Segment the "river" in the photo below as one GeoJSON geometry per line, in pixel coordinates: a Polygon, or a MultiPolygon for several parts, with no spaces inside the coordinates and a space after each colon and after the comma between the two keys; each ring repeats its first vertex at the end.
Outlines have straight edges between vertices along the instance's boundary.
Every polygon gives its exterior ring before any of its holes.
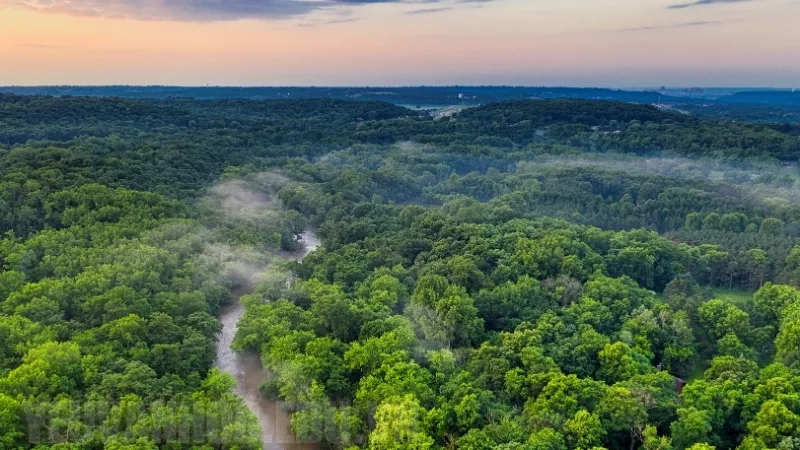
{"type": "MultiPolygon", "coordinates": [[[[263,397],[259,391],[259,385],[267,375],[263,369],[258,355],[250,352],[242,354],[233,351],[231,347],[237,332],[238,324],[246,310],[239,300],[241,296],[247,294],[248,290],[234,292],[232,301],[221,309],[219,319],[223,327],[217,342],[217,354],[216,365],[219,369],[232,375],[236,381],[235,393],[242,397],[248,407],[256,416],[262,431],[262,440],[265,450],[317,450],[319,445],[304,443],[297,443],[291,431],[291,423],[288,414],[282,410],[279,403],[270,401],[263,397]]],[[[320,246],[320,239],[311,229],[300,236],[301,249],[295,252],[282,252],[281,257],[287,260],[300,260],[320,246]]]]}

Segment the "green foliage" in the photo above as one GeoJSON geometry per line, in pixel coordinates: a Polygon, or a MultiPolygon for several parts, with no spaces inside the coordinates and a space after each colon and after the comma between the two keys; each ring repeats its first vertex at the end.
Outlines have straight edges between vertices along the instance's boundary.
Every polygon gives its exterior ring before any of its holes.
{"type": "Polygon", "coordinates": [[[219,426],[204,430],[197,448],[260,449],[258,421],[234,392],[234,379],[213,369],[218,310],[237,292],[246,306],[233,348],[258,353],[271,376],[263,388],[286,403],[295,434],[337,449],[630,449],[792,448],[800,431],[800,292],[800,210],[780,188],[790,174],[773,160],[799,158],[800,144],[792,128],[699,120],[641,105],[577,100],[515,101],[491,104],[436,121],[384,103],[325,100],[260,101],[171,99],[162,101],[0,96],[0,313],[0,449],[35,448],[26,441],[29,414],[47,416],[47,438],[38,449],[190,449],[174,432],[201,412],[219,426]],[[298,251],[297,237],[313,225],[325,245],[304,259],[254,277],[271,258],[264,251],[298,251]],[[106,405],[107,412],[94,429],[80,418],[106,405]],[[667,156],[656,168],[641,156],[667,156]],[[296,275],[287,286],[284,271],[296,275]]]}
{"type": "Polygon", "coordinates": [[[379,406],[375,414],[375,430],[370,436],[369,448],[376,450],[405,449],[426,450],[432,447],[434,443],[432,438],[424,433],[421,429],[421,419],[424,411],[411,395],[403,397],[391,397],[379,406]]]}

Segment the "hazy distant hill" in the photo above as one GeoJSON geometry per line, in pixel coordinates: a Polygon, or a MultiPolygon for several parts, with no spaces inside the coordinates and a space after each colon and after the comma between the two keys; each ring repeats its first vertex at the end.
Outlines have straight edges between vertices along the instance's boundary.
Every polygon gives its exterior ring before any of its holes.
{"type": "Polygon", "coordinates": [[[438,106],[458,104],[483,104],[496,101],[537,98],[578,98],[616,100],[640,103],[655,103],[659,101],[673,103],[692,103],[700,101],[693,98],[683,98],[663,96],[654,91],[630,91],[599,88],[483,86],[401,87],[183,87],[161,86],[54,86],[22,87],[0,87],[0,91],[10,93],[61,96],[90,96],[136,98],[164,98],[187,97],[199,99],[239,98],[256,99],[303,98],[327,98],[369,100],[379,100],[397,104],[417,106],[438,106]]]}
{"type": "Polygon", "coordinates": [[[622,90],[602,88],[489,86],[428,86],[406,87],[223,87],[217,86],[195,87],[160,86],[38,86],[32,87],[12,86],[0,87],[0,92],[27,95],[94,97],[116,97],[130,99],[195,99],[206,100],[239,99],[257,100],[272,99],[323,99],[380,101],[422,110],[456,106],[474,106],[510,100],[545,99],[563,98],[572,99],[611,100],[632,103],[660,105],[663,109],[676,109],[702,118],[759,122],[800,123],[800,94],[788,90],[762,89],[750,91],[732,88],[644,90],[622,90]]]}
{"type": "Polygon", "coordinates": [[[770,104],[783,105],[800,106],[800,92],[784,90],[780,91],[772,90],[749,91],[740,92],[718,99],[720,101],[730,103],[751,103],[770,104]]]}

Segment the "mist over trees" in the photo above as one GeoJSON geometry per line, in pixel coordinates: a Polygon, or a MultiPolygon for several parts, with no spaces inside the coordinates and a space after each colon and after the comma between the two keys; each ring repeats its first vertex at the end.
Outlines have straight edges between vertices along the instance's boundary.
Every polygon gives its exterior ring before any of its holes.
{"type": "Polygon", "coordinates": [[[234,391],[235,380],[213,368],[219,311],[246,285],[253,285],[233,348],[257,354],[271,375],[261,386],[262,395],[285,402],[297,437],[334,449],[787,449],[799,444],[800,426],[800,216],[796,188],[800,135],[791,127],[704,119],[642,105],[572,99],[500,102],[438,119],[386,103],[331,100],[134,100],[114,98],[55,98],[0,94],[0,449],[261,449],[258,421],[234,391]],[[277,252],[297,250],[297,236],[310,226],[322,237],[323,246],[300,262],[280,263],[277,252]],[[295,273],[289,282],[271,273],[295,273]]]}

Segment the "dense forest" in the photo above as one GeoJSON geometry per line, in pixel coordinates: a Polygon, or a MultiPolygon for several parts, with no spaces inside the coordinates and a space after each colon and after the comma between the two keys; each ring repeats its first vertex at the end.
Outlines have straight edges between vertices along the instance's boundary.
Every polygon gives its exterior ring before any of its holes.
{"type": "Polygon", "coordinates": [[[385,102],[330,99],[139,99],[0,95],[0,450],[263,449],[257,417],[234,391],[235,379],[214,367],[220,310],[240,296],[246,309],[232,347],[244,354],[257,354],[270,375],[260,388],[263,397],[282,401],[297,438],[328,449],[613,450],[791,449],[800,446],[800,209],[797,189],[800,127],[784,123],[748,123],[669,111],[646,105],[583,99],[508,100],[437,118],[385,102]],[[307,229],[315,229],[323,245],[300,262],[278,257],[303,245],[297,238],[307,229]]]}

